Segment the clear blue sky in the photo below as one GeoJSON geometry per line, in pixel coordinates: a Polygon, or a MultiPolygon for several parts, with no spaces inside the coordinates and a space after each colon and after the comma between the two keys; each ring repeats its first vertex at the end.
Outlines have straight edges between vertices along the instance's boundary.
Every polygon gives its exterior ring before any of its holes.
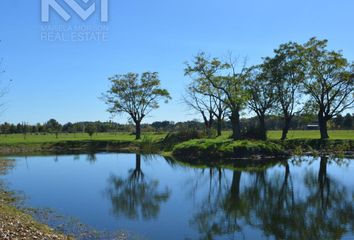
{"type": "MultiPolygon", "coordinates": [[[[117,73],[152,71],[160,72],[163,87],[167,88],[174,99],[167,105],[162,104],[161,108],[153,113],[146,121],[165,120],[180,121],[200,117],[186,112],[186,108],[181,102],[181,96],[188,80],[183,74],[184,62],[200,51],[205,51],[213,55],[222,56],[230,49],[236,55],[249,57],[249,64],[259,63],[261,58],[272,54],[272,50],[282,43],[289,41],[303,42],[314,36],[328,39],[331,48],[343,51],[347,59],[354,60],[354,0],[299,0],[295,1],[273,0],[134,0],[125,1],[110,0],[108,40],[104,42],[90,41],[83,42],[63,41],[50,42],[41,40],[40,35],[41,29],[40,0],[0,0],[0,52],[6,72],[1,78],[4,86],[7,79],[13,79],[9,92],[5,99],[5,108],[0,118],[1,122],[6,121],[15,123],[25,121],[31,123],[44,122],[50,118],[55,118],[61,122],[91,120],[108,120],[110,116],[105,110],[106,106],[98,98],[109,86],[107,78],[117,73]]],[[[98,16],[93,15],[85,22],[81,21],[73,11],[67,10],[74,17],[66,23],[53,12],[51,25],[99,24],[98,16]]],[[[126,122],[126,116],[114,119],[120,122],[126,122]]],[[[61,4],[63,0],[56,0],[61,4]]]]}

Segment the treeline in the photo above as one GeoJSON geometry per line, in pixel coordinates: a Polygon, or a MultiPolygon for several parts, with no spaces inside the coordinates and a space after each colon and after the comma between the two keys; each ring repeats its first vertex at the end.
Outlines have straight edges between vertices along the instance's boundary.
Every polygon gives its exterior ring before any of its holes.
{"type": "MultiPolygon", "coordinates": [[[[0,125],[0,134],[45,134],[49,133],[53,134],[68,133],[85,133],[89,134],[98,133],[111,133],[126,132],[133,133],[135,132],[135,128],[133,124],[121,124],[110,121],[106,122],[97,121],[93,122],[81,122],[60,124],[57,120],[52,119],[43,124],[40,123],[32,125],[24,123],[12,124],[6,122],[0,125]]],[[[150,124],[142,124],[142,130],[145,132],[162,132],[185,131],[186,129],[204,131],[205,129],[205,124],[197,120],[181,122],[176,123],[171,121],[157,121],[150,124]]],[[[352,115],[348,113],[345,116],[339,115],[329,122],[329,129],[338,130],[354,130],[354,114],[352,115]]],[[[312,124],[316,122],[316,115],[300,115],[294,117],[293,121],[291,122],[290,129],[295,130],[305,130],[309,124],[312,124]]],[[[270,130],[281,130],[283,125],[283,119],[278,116],[268,116],[266,120],[266,127],[270,130]]],[[[241,121],[242,126],[246,129],[257,128],[257,117],[253,117],[251,118],[242,118],[241,121]]],[[[222,121],[221,128],[228,131],[232,130],[232,126],[230,121],[222,121]]],[[[213,128],[218,128],[214,122],[213,128]]]]}
{"type": "Polygon", "coordinates": [[[191,61],[186,64],[185,73],[191,80],[186,89],[184,100],[190,109],[200,114],[204,122],[206,132],[210,135],[216,125],[217,135],[221,135],[221,125],[225,118],[231,123],[232,135],[234,140],[245,138],[267,139],[267,129],[271,129],[269,120],[275,117],[277,123],[275,128],[282,128],[282,140],[286,139],[289,128],[300,128],[295,121],[298,116],[315,115],[313,127],[319,127],[321,139],[329,138],[327,129],[331,127],[346,128],[351,128],[352,115],[348,115],[346,122],[339,115],[347,110],[354,109],[354,63],[347,60],[340,51],[327,50],[327,40],[319,40],[312,37],[308,42],[301,44],[291,42],[280,45],[274,52],[274,56],[262,58],[262,63],[254,66],[247,66],[247,59],[241,61],[233,58],[231,54],[225,59],[209,56],[204,53],[200,53],[191,61]],[[256,127],[242,123],[241,114],[245,112],[253,112],[256,117],[256,127]],[[281,119],[281,124],[277,121],[281,119]]]}

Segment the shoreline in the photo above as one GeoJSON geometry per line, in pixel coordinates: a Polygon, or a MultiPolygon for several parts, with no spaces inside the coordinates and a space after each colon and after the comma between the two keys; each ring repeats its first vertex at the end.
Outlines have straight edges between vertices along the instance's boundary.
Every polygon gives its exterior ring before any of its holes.
{"type": "Polygon", "coordinates": [[[270,158],[285,157],[293,155],[300,155],[304,154],[309,155],[343,155],[354,156],[354,140],[349,139],[345,140],[330,139],[326,140],[312,139],[294,139],[282,141],[278,140],[268,140],[264,141],[256,140],[244,140],[234,141],[227,139],[194,139],[192,140],[184,141],[173,143],[166,149],[166,143],[162,140],[145,142],[140,140],[66,140],[50,143],[26,143],[12,144],[0,143],[0,157],[13,156],[33,155],[70,154],[89,154],[101,152],[134,153],[159,154],[165,156],[171,156],[178,159],[203,159],[207,160],[216,159],[227,160],[270,158]]]}
{"type": "MultiPolygon", "coordinates": [[[[7,190],[7,187],[0,181],[0,239],[40,239],[63,240],[73,240],[73,238],[69,236],[66,236],[53,230],[53,229],[46,225],[38,222],[32,216],[27,213],[16,207],[16,202],[19,200],[13,192],[7,190]]],[[[13,167],[13,161],[6,159],[0,159],[0,175],[6,174],[7,171],[13,167]]]]}
{"type": "MultiPolygon", "coordinates": [[[[238,141],[211,139],[197,139],[174,144],[172,151],[163,148],[163,142],[159,141],[145,143],[141,141],[104,141],[100,140],[80,141],[65,141],[53,143],[13,144],[0,144],[0,175],[6,174],[7,170],[11,169],[13,163],[4,156],[54,155],[79,154],[110,153],[110,152],[121,153],[160,154],[166,158],[184,165],[195,167],[223,167],[256,169],[286,161],[292,155],[319,155],[323,154],[336,155],[344,155],[349,152],[351,157],[353,155],[354,140],[328,140],[324,141],[318,140],[256,141],[238,141]]],[[[43,239],[71,240],[73,238],[56,232],[48,226],[37,221],[29,214],[15,206],[16,196],[11,192],[0,182],[0,234],[6,233],[11,238],[5,238],[1,235],[2,239],[9,239],[19,237],[25,237],[43,239]]]]}

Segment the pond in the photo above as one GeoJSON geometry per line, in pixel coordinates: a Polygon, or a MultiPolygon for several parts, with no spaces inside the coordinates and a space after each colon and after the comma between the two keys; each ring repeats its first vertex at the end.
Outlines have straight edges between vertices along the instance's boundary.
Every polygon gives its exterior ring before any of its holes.
{"type": "MultiPolygon", "coordinates": [[[[23,206],[39,209],[51,209],[56,215],[71,217],[78,220],[81,224],[105,233],[125,232],[132,239],[170,240],[193,239],[343,239],[354,237],[354,161],[350,159],[335,159],[324,157],[293,157],[286,161],[263,166],[249,168],[221,167],[197,167],[169,160],[157,155],[146,155],[107,153],[85,155],[10,157],[15,160],[15,166],[4,176],[0,178],[5,181],[10,189],[19,192],[25,196],[23,206]]],[[[37,217],[52,226],[72,234],[78,230],[56,223],[53,219],[37,217]]],[[[94,237],[105,239],[110,237],[98,235],[94,237]]],[[[89,239],[88,235],[82,235],[81,239],[89,239]]]]}

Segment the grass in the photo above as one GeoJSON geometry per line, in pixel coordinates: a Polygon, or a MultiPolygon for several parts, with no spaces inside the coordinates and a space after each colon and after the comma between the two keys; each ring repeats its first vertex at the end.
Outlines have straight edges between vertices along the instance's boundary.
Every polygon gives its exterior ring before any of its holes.
{"type": "MultiPolygon", "coordinates": [[[[85,133],[69,134],[64,133],[59,135],[58,139],[54,134],[47,134],[43,135],[27,134],[26,139],[23,134],[0,135],[0,145],[5,144],[9,145],[14,144],[49,143],[53,143],[65,141],[91,141],[89,140],[98,141],[128,141],[135,142],[135,136],[131,134],[127,133],[96,133],[92,138],[87,134],[85,133]]],[[[296,130],[294,131],[290,131],[288,135],[288,139],[319,139],[320,137],[319,131],[315,130],[306,131],[300,130],[296,130]]],[[[335,140],[354,140],[354,130],[329,130],[330,139],[335,140]]],[[[148,138],[152,141],[158,141],[163,139],[166,135],[166,133],[144,133],[141,139],[148,138]]],[[[280,139],[281,135],[281,131],[268,131],[268,138],[271,140],[276,140],[280,139]]],[[[218,139],[227,139],[231,135],[231,131],[224,131],[222,136],[218,139]]]]}
{"type": "Polygon", "coordinates": [[[201,139],[197,140],[192,140],[180,143],[175,146],[173,150],[173,155],[182,158],[186,157],[190,159],[199,159],[197,158],[208,159],[231,158],[246,157],[262,155],[273,156],[277,156],[286,155],[283,149],[280,145],[270,142],[264,141],[252,141],[246,140],[238,141],[215,139],[201,139]]]}
{"type": "MultiPolygon", "coordinates": [[[[58,139],[55,134],[28,134],[25,136],[22,134],[4,135],[0,135],[0,155],[50,153],[61,153],[93,151],[100,151],[155,152],[164,151],[171,152],[177,143],[181,143],[183,141],[172,142],[170,143],[162,141],[167,135],[167,133],[143,133],[141,140],[135,140],[135,136],[130,133],[97,133],[90,137],[87,133],[67,134],[59,134],[58,139]]],[[[354,130],[336,130],[329,131],[330,139],[327,144],[323,145],[322,141],[318,141],[319,137],[319,131],[290,131],[288,137],[289,141],[280,142],[281,131],[268,131],[269,140],[267,144],[274,142],[282,146],[286,149],[293,150],[299,147],[304,151],[321,150],[325,150],[339,152],[353,151],[354,130]]],[[[254,146],[253,141],[246,141],[250,149],[246,151],[245,148],[239,152],[260,152],[266,150],[267,146],[254,146]]],[[[217,150],[225,154],[230,156],[231,149],[240,148],[240,146],[229,144],[225,145],[217,150]],[[222,149],[227,147],[230,149],[222,149]]],[[[222,135],[214,140],[218,142],[230,141],[231,131],[224,131],[222,135]]],[[[209,139],[207,145],[214,144],[213,139],[209,139]]],[[[232,144],[238,144],[237,142],[232,144]]]]}
{"type": "MultiPolygon", "coordinates": [[[[55,143],[69,141],[124,141],[131,142],[136,141],[134,135],[127,133],[98,133],[94,134],[92,138],[87,134],[85,133],[69,134],[64,133],[59,135],[57,139],[55,134],[27,134],[26,137],[22,134],[0,135],[0,145],[24,144],[30,144],[55,143]]],[[[145,133],[142,137],[143,140],[146,135],[152,140],[157,141],[162,139],[167,135],[163,133],[145,133]]],[[[136,142],[143,141],[140,140],[136,142]]]]}
{"type": "MultiPolygon", "coordinates": [[[[320,134],[319,130],[297,130],[295,131],[289,131],[288,135],[288,139],[320,139],[320,134]]],[[[328,132],[331,140],[354,140],[354,130],[331,130],[328,132]]],[[[281,131],[268,131],[268,138],[272,140],[277,140],[281,138],[281,131]]]]}

